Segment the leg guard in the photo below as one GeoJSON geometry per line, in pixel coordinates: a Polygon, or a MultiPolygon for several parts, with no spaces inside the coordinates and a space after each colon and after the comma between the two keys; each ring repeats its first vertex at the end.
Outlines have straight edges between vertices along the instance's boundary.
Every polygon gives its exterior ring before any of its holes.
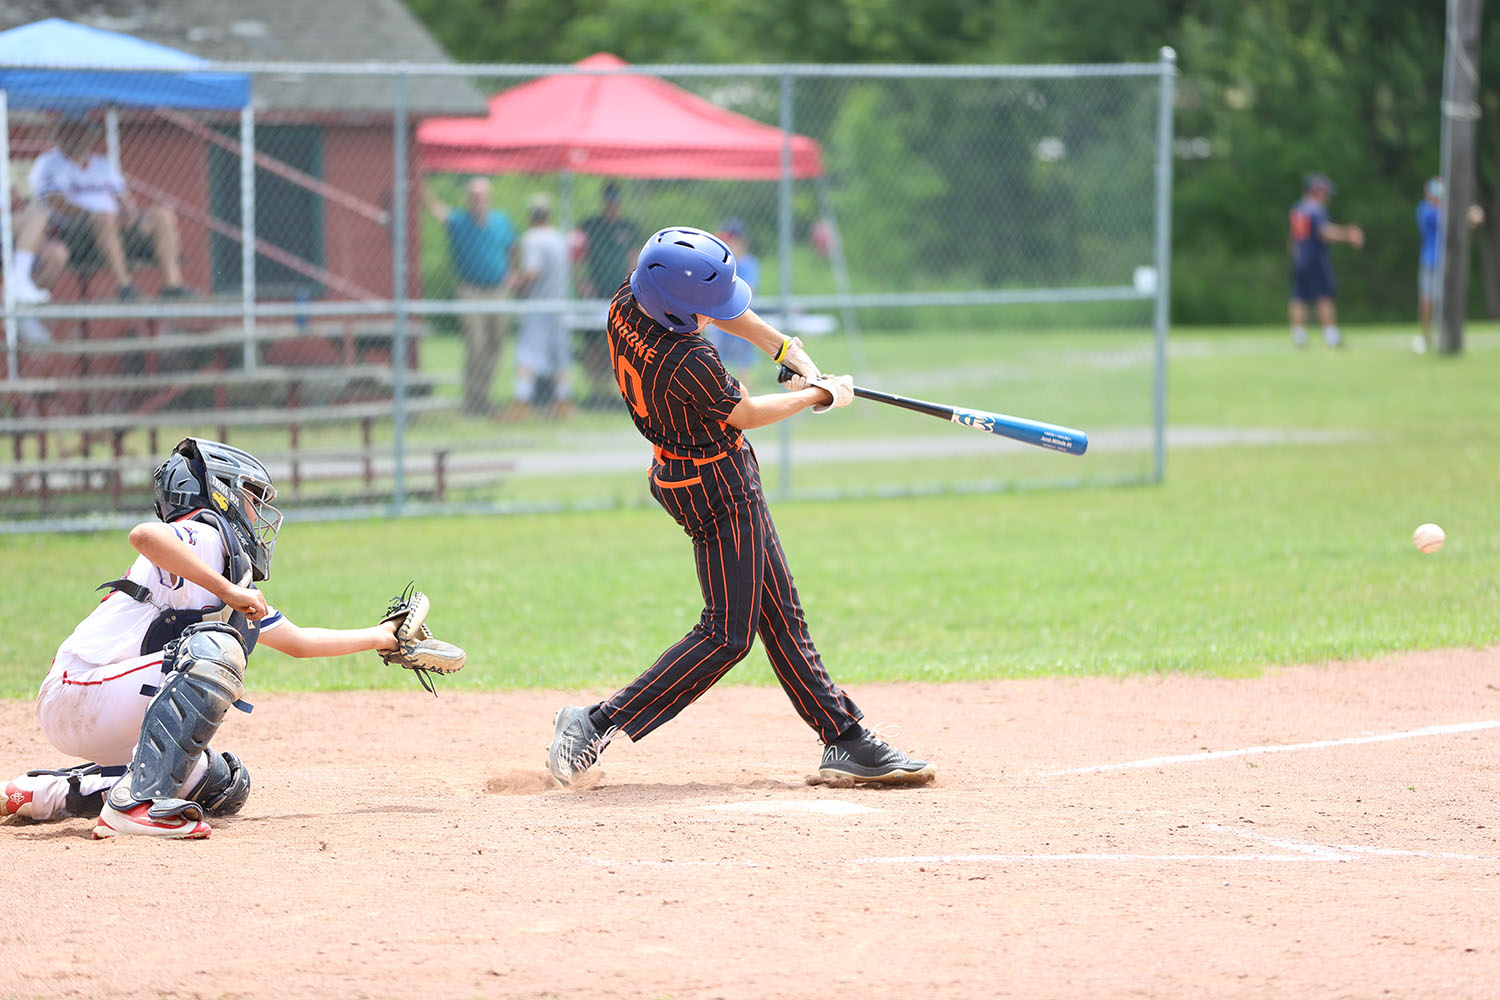
{"type": "Polygon", "coordinates": [[[31,769],[24,776],[5,785],[7,800],[0,803],[0,816],[15,815],[25,819],[41,820],[99,816],[107,790],[125,773],[125,766],[104,766],[90,762],[57,769],[31,769]]]}
{"type": "MultiPolygon", "coordinates": [[[[235,630],[226,624],[205,622],[188,628],[171,652],[170,674],[147,709],[139,742],[126,775],[111,789],[106,801],[105,820],[110,819],[111,810],[124,813],[149,802],[148,818],[158,821],[195,821],[203,818],[204,804],[182,797],[185,783],[223,721],[226,712],[242,693],[247,651],[235,630]]],[[[214,760],[209,760],[209,776],[214,773],[214,760]]]]}
{"type": "Polygon", "coordinates": [[[205,751],[209,768],[201,781],[188,797],[200,804],[208,816],[223,816],[238,813],[250,794],[251,783],[248,771],[239,757],[231,752],[220,753],[209,747],[205,751]]]}

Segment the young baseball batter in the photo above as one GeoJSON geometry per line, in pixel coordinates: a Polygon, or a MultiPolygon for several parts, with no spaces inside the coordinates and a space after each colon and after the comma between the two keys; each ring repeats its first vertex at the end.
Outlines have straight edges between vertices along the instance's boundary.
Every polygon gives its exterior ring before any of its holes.
{"type": "Polygon", "coordinates": [[[257,641],[298,658],[396,648],[394,620],[363,629],[341,630],[299,627],[269,605],[253,582],[266,579],[282,516],[272,504],[276,492],[263,465],[245,451],[212,441],[190,437],[180,442],[154,475],[156,521],[135,526],[128,539],[139,554],[125,576],[101,586],[110,592],[62,643],[38,693],[37,710],[41,731],[60,753],[90,762],[57,770],[30,771],[5,784],[0,815],[42,820],[97,814],[96,839],[130,834],[192,840],[210,835],[205,817],[238,813],[250,791],[250,775],[237,755],[208,746],[227,712],[241,697],[246,660],[257,641]]]}
{"type": "Polygon", "coordinates": [[[696,626],[634,681],[596,706],[565,706],[557,715],[547,764],[556,781],[567,786],[590,767],[618,732],[638,741],[696,700],[747,654],[758,635],[784,692],[824,745],[819,774],[824,781],[919,784],[934,777],[933,765],[910,758],[860,726],[861,711],[829,676],[814,645],[761,486],[755,453],[741,432],[779,421],[808,408],[821,413],[853,401],[852,377],[822,377],[798,340],[785,337],[749,310],[751,289],[736,273],[736,259],[726,243],[702,230],[679,227],[661,230],[647,241],[633,271],[614,296],[608,318],[608,345],[620,389],[635,424],[655,450],[649,479],[652,495],[692,539],[705,608],[696,626]],[[786,392],[752,397],[727,373],[712,345],[700,335],[709,322],[754,344],[798,373],[786,392]]]}

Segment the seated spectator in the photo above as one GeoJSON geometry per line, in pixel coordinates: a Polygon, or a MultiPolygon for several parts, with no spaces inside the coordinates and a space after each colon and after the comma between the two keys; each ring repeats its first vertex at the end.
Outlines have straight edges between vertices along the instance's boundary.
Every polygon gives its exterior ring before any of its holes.
{"type": "Polygon", "coordinates": [[[12,285],[15,302],[23,304],[46,303],[50,297],[49,289],[61,275],[68,262],[68,251],[64,244],[47,236],[48,218],[46,211],[34,204],[25,206],[13,215],[14,242],[13,272],[7,277],[12,285]]]}
{"type": "Polygon", "coordinates": [[[164,274],[163,298],[175,298],[193,294],[182,281],[177,217],[167,205],[141,211],[127,190],[123,176],[97,148],[103,129],[91,119],[63,116],[54,130],[57,145],[37,158],[29,177],[32,194],[46,209],[50,219],[50,234],[67,246],[73,266],[83,268],[107,266],[118,282],[118,298],[124,302],[137,297],[127,262],[156,260],[164,274]]]}
{"type": "MultiPolygon", "coordinates": [[[[12,268],[7,278],[15,302],[19,304],[38,304],[50,300],[49,289],[61,275],[68,262],[68,250],[61,242],[47,237],[48,217],[44,210],[34,204],[24,206],[13,214],[14,252],[12,268]]],[[[30,343],[45,343],[51,339],[49,331],[35,317],[20,319],[19,330],[22,341],[30,343]]]]}

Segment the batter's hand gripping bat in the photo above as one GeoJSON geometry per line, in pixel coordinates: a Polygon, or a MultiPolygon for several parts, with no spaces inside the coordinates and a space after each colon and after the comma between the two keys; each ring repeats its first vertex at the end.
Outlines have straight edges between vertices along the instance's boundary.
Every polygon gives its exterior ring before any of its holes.
{"type": "MultiPolygon", "coordinates": [[[[858,397],[923,413],[961,425],[1032,445],[1073,455],[1084,455],[1088,446],[1088,435],[1080,430],[1008,415],[925,401],[861,387],[853,386],[854,394],[858,397]]],[[[783,364],[777,380],[785,383],[796,373],[783,364]]]]}

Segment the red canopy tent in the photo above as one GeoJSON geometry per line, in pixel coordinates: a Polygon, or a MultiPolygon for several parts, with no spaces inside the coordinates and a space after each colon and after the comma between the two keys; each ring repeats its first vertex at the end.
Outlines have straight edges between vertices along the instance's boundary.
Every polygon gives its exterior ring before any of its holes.
{"type": "MultiPolygon", "coordinates": [[[[416,138],[425,171],[488,173],[538,173],[563,172],[643,178],[680,179],[778,180],[782,175],[783,131],[727,110],[663,80],[650,76],[569,74],[546,77],[508,89],[491,98],[486,118],[429,118],[419,125],[416,138]]],[[[791,141],[792,175],[799,180],[822,175],[821,153],[814,139],[794,134],[791,141]]],[[[607,69],[629,65],[614,55],[600,52],[574,64],[580,68],[607,69]]]]}

